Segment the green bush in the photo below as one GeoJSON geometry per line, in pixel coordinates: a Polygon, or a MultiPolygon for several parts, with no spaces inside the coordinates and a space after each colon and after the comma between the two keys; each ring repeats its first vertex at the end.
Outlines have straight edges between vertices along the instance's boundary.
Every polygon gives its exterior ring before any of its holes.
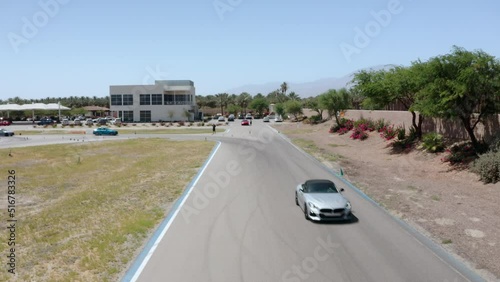
{"type": "Polygon", "coordinates": [[[374,129],[378,132],[382,132],[382,130],[390,125],[390,123],[386,121],[382,118],[383,119],[378,119],[378,120],[374,122],[374,129]]]}
{"type": "Polygon", "coordinates": [[[444,151],[445,146],[444,143],[443,136],[437,133],[429,133],[424,135],[422,141],[423,141],[422,146],[428,151],[433,153],[440,152],[444,151]]]}
{"type": "Polygon", "coordinates": [[[500,151],[490,151],[490,152],[480,155],[478,159],[474,161],[471,166],[471,171],[475,172],[480,176],[480,180],[486,183],[497,183],[500,179],[500,151]]]}
{"type": "Polygon", "coordinates": [[[321,122],[322,120],[322,116],[318,115],[314,115],[309,118],[309,119],[312,125],[313,124],[317,124],[321,122]]]}

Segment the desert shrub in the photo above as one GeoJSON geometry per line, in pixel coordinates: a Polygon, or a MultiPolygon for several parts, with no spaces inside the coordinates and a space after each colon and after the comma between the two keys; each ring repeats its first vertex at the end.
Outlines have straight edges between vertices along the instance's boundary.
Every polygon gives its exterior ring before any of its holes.
{"type": "Polygon", "coordinates": [[[398,126],[396,129],[397,134],[397,138],[398,140],[402,140],[406,139],[406,130],[405,126],[398,126]]]}
{"type": "Polygon", "coordinates": [[[179,121],[178,124],[178,126],[184,126],[185,124],[185,122],[183,121],[179,121]]]}
{"type": "Polygon", "coordinates": [[[443,136],[437,133],[428,133],[423,136],[422,140],[422,144],[423,148],[432,153],[440,152],[444,151],[445,146],[443,136]]]}
{"type": "Polygon", "coordinates": [[[493,150],[481,155],[480,155],[478,159],[473,162],[471,166],[471,171],[475,172],[480,176],[480,180],[486,183],[497,183],[500,179],[500,151],[493,151],[493,150]]]}
{"type": "Polygon", "coordinates": [[[493,140],[488,143],[488,149],[495,152],[500,151],[500,134],[498,134],[493,140]]]}
{"type": "Polygon", "coordinates": [[[156,123],[153,123],[150,125],[155,126],[156,126],[156,123]]]}
{"type": "Polygon", "coordinates": [[[164,126],[165,124],[165,122],[160,122],[160,126],[164,126]]]}
{"type": "Polygon", "coordinates": [[[123,123],[120,125],[127,126],[127,123],[123,123]]]}
{"type": "Polygon", "coordinates": [[[314,115],[307,119],[304,119],[304,121],[308,120],[311,124],[317,124],[321,122],[322,121],[322,117],[319,115],[314,115]]]}
{"type": "Polygon", "coordinates": [[[392,125],[388,126],[384,126],[381,130],[381,137],[385,139],[386,140],[391,140],[395,138],[398,132],[397,131],[394,127],[395,126],[392,125]]]}
{"type": "Polygon", "coordinates": [[[469,142],[465,142],[459,143],[453,145],[448,149],[446,151],[447,155],[441,160],[444,162],[448,162],[453,165],[462,164],[467,164],[476,159],[477,155],[471,143],[469,142]]]}
{"type": "Polygon", "coordinates": [[[378,132],[382,132],[382,129],[389,126],[390,124],[382,118],[383,119],[379,119],[374,122],[374,129],[378,132]]]}
{"type": "Polygon", "coordinates": [[[330,128],[329,132],[332,133],[338,133],[341,135],[346,133],[354,128],[354,121],[348,119],[342,118],[338,121],[341,123],[335,125],[330,128]]]}
{"type": "Polygon", "coordinates": [[[360,128],[364,130],[373,131],[375,128],[375,123],[370,119],[365,119],[363,118],[353,122],[353,127],[356,128],[360,128]]]}
{"type": "Polygon", "coordinates": [[[133,122],[132,126],[136,126],[138,124],[134,123],[133,122]]]}
{"type": "Polygon", "coordinates": [[[361,125],[359,127],[355,127],[352,134],[351,134],[350,138],[355,139],[356,141],[356,139],[360,140],[364,140],[368,138],[368,135],[365,129],[362,128],[361,125]]]}

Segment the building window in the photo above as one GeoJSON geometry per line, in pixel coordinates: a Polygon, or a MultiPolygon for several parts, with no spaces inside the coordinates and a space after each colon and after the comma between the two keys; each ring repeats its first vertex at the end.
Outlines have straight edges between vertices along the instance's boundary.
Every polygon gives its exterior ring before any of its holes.
{"type": "Polygon", "coordinates": [[[149,94],[140,94],[140,105],[151,105],[151,95],[149,94]]]}
{"type": "Polygon", "coordinates": [[[121,106],[122,104],[122,95],[111,95],[111,105],[117,106],[121,106]]]}
{"type": "Polygon", "coordinates": [[[133,105],[133,95],[131,94],[124,94],[123,97],[123,105],[133,105]]]}
{"type": "Polygon", "coordinates": [[[123,111],[123,117],[122,115],[123,122],[133,122],[134,118],[133,117],[133,111],[123,111]]]}
{"type": "Polygon", "coordinates": [[[152,105],[162,105],[162,94],[152,94],[152,105]]]}
{"type": "Polygon", "coordinates": [[[140,111],[140,122],[151,122],[151,111],[140,111]]]}
{"type": "Polygon", "coordinates": [[[173,105],[174,103],[174,95],[170,94],[165,94],[164,97],[164,104],[167,105],[173,105]]]}

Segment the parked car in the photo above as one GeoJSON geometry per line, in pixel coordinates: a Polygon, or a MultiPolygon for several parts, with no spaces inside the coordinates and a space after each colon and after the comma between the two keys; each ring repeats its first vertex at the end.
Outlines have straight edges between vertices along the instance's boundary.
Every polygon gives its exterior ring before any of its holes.
{"type": "Polygon", "coordinates": [[[73,122],[74,125],[81,125],[82,124],[82,120],[79,118],[75,118],[73,122]]]}
{"type": "Polygon", "coordinates": [[[230,121],[234,121],[235,117],[234,114],[230,114],[228,117],[228,123],[230,121]]]}
{"type": "Polygon", "coordinates": [[[274,121],[277,122],[282,122],[283,120],[281,115],[277,115],[277,117],[276,115],[274,121]]]}
{"type": "Polygon", "coordinates": [[[111,129],[107,127],[100,127],[93,130],[93,132],[94,135],[117,135],[118,133],[118,131],[111,129]]]}
{"type": "Polygon", "coordinates": [[[244,120],[242,120],[241,123],[242,126],[249,126],[250,125],[250,121],[246,119],[244,120]]]}
{"type": "Polygon", "coordinates": [[[225,117],[223,116],[219,116],[218,119],[219,122],[225,122],[225,117]]]}
{"type": "Polygon", "coordinates": [[[70,124],[69,119],[64,118],[64,119],[61,120],[61,125],[66,126],[70,124]]]}
{"type": "Polygon", "coordinates": [[[249,112],[245,117],[245,119],[252,119],[252,116],[249,112]]]}
{"type": "Polygon", "coordinates": [[[85,125],[93,125],[94,124],[93,120],[94,119],[88,118],[85,123],[87,124],[85,125]]]}
{"type": "Polygon", "coordinates": [[[0,129],[0,136],[12,136],[15,134],[13,133],[15,132],[11,131],[4,129],[0,129]]]}
{"type": "Polygon", "coordinates": [[[328,220],[352,220],[351,206],[350,202],[339,192],[345,191],[342,189],[338,190],[334,182],[326,179],[312,179],[298,185],[295,190],[295,202],[304,212],[305,219],[317,221],[328,220]]]}
{"type": "Polygon", "coordinates": [[[269,122],[269,118],[270,117],[266,116],[262,118],[262,121],[265,122],[269,122]]]}
{"type": "Polygon", "coordinates": [[[55,121],[49,118],[44,118],[40,119],[37,123],[37,125],[51,125],[55,123],[55,121]]]}
{"type": "Polygon", "coordinates": [[[3,119],[1,120],[0,121],[0,125],[4,126],[8,126],[12,124],[11,123],[9,120],[5,120],[3,119]]]}
{"type": "Polygon", "coordinates": [[[113,125],[117,125],[121,124],[121,118],[116,118],[114,119],[109,122],[113,125]]]}
{"type": "Polygon", "coordinates": [[[242,114],[241,113],[238,117],[238,119],[243,119],[246,117],[242,114]]]}

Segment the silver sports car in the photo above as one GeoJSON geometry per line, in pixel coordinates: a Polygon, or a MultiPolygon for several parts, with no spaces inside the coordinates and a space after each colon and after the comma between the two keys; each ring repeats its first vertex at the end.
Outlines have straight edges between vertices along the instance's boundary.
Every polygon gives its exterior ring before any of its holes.
{"type": "Polygon", "coordinates": [[[330,180],[316,179],[312,179],[298,185],[295,192],[295,202],[304,212],[305,218],[316,221],[327,220],[351,220],[351,204],[340,192],[344,192],[344,189],[338,190],[334,183],[330,180]]]}

